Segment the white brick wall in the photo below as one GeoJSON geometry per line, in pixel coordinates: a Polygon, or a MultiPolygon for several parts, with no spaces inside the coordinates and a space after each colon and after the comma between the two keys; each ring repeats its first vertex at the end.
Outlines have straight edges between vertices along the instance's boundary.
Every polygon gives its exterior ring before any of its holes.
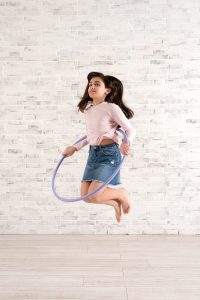
{"type": "MultiPolygon", "coordinates": [[[[192,0],[106,1],[52,1],[38,1],[13,0],[0,2],[0,75],[0,125],[1,129],[0,146],[1,182],[0,233],[6,234],[45,233],[64,233],[153,234],[200,234],[200,160],[199,155],[200,137],[199,133],[200,115],[199,91],[200,85],[200,4],[199,0],[192,0]],[[54,197],[51,190],[51,179],[53,170],[60,157],[59,150],[74,142],[85,133],[82,113],[76,113],[76,106],[86,86],[86,77],[89,71],[98,71],[119,77],[124,83],[126,103],[135,110],[135,117],[131,121],[137,132],[137,137],[133,148],[122,170],[122,180],[130,193],[134,209],[130,215],[124,217],[120,225],[115,222],[113,209],[107,206],[87,204],[83,202],[67,203],[61,202],[54,197]]],[[[63,196],[74,196],[79,194],[79,186],[87,155],[87,147],[65,162],[57,181],[58,189],[63,196]]]]}

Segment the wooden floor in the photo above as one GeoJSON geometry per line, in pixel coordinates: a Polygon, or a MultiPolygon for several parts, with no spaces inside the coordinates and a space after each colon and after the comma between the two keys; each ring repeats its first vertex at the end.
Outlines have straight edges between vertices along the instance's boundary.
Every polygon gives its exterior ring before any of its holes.
{"type": "Polygon", "coordinates": [[[200,300],[200,236],[195,236],[121,235],[0,235],[0,300],[15,299],[38,299],[43,300],[51,299],[58,300],[62,299],[73,300],[102,300],[106,299],[121,300],[200,300]]]}

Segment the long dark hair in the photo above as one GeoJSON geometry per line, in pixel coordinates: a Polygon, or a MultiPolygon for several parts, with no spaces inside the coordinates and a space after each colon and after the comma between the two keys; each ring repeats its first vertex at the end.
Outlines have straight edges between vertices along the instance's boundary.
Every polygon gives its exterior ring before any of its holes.
{"type": "MultiPolygon", "coordinates": [[[[106,74],[105,79],[109,81],[109,88],[111,88],[111,93],[108,94],[107,97],[110,95],[109,100],[108,102],[117,104],[121,109],[124,113],[127,118],[130,119],[134,116],[134,111],[127,107],[123,101],[123,85],[121,81],[117,78],[113,76],[109,75],[107,75],[106,74]]],[[[105,100],[106,102],[106,99],[105,100]]]]}
{"type": "Polygon", "coordinates": [[[115,77],[114,76],[106,75],[106,77],[103,73],[95,72],[91,72],[87,75],[88,83],[84,93],[80,101],[77,106],[79,111],[84,112],[88,102],[93,100],[91,99],[88,93],[88,89],[90,80],[94,77],[98,77],[101,78],[104,83],[106,88],[110,88],[111,89],[110,93],[106,96],[105,101],[110,103],[114,103],[118,105],[122,110],[127,118],[129,119],[133,117],[134,116],[134,112],[124,104],[122,97],[123,97],[123,85],[121,81],[115,77]]]}

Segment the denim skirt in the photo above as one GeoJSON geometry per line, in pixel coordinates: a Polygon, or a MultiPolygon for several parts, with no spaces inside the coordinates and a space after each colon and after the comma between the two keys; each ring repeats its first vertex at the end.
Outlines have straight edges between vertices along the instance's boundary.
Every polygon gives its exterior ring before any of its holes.
{"type": "MultiPolygon", "coordinates": [[[[89,154],[84,172],[82,179],[82,181],[93,181],[105,182],[113,173],[119,165],[121,161],[121,154],[118,143],[113,143],[113,144],[93,146],[89,145],[89,154]]],[[[120,177],[120,170],[112,180],[111,180],[107,186],[116,187],[117,187],[121,184],[120,177]]]]}

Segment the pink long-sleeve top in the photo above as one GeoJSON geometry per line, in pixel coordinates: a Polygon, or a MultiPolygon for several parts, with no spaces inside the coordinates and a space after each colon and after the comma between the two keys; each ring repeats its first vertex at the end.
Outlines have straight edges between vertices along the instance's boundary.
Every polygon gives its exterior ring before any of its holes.
{"type": "Polygon", "coordinates": [[[127,133],[129,138],[129,142],[131,143],[135,137],[136,133],[135,129],[132,126],[130,122],[125,115],[119,106],[113,103],[103,102],[94,106],[92,101],[87,104],[87,106],[84,111],[86,127],[87,139],[81,141],[73,146],[78,150],[87,145],[87,144],[94,145],[99,145],[103,139],[113,139],[118,144],[118,133],[116,132],[118,125],[127,133]]]}

